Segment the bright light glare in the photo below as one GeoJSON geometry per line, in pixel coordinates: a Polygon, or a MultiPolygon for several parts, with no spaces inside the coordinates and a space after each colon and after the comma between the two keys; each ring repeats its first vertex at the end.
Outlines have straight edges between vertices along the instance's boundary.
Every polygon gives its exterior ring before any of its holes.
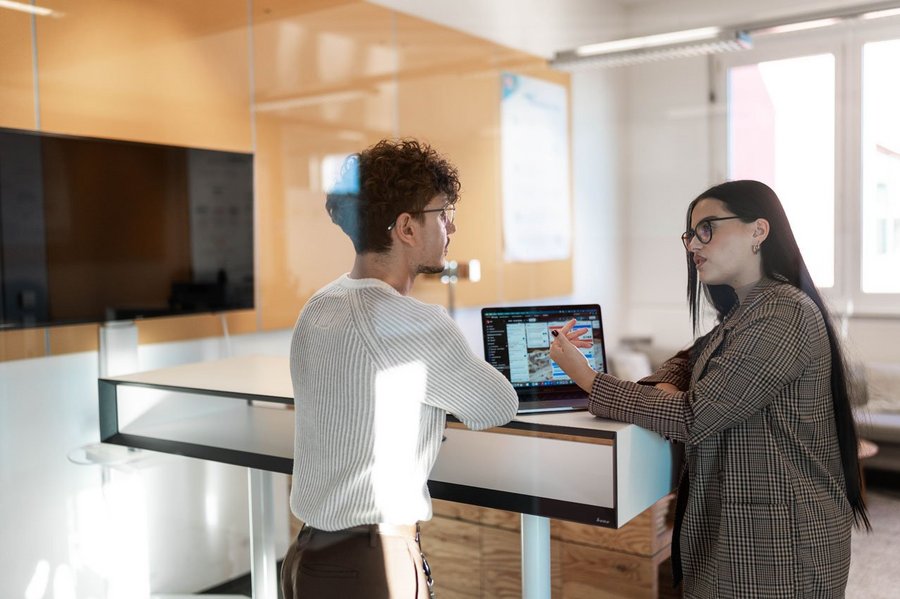
{"type": "Polygon", "coordinates": [[[421,481],[428,473],[418,472],[417,445],[419,436],[420,418],[427,381],[427,367],[419,361],[402,365],[379,372],[376,377],[375,386],[374,449],[373,484],[376,504],[387,522],[406,523],[413,503],[422,497],[421,481]]]}
{"type": "Polygon", "coordinates": [[[50,16],[55,12],[51,9],[47,8],[10,0],[0,0],[0,7],[36,15],[39,16],[50,16]]]}
{"type": "Polygon", "coordinates": [[[76,501],[77,533],[73,534],[79,562],[96,573],[106,581],[107,589],[106,599],[135,599],[149,597],[149,577],[148,538],[146,523],[146,494],[139,474],[112,470],[110,481],[101,488],[88,488],[78,494],[76,501]]]}
{"type": "Polygon", "coordinates": [[[481,279],[481,268],[480,261],[476,259],[469,260],[469,274],[468,279],[472,282],[479,282],[481,279]]]}
{"type": "Polygon", "coordinates": [[[217,493],[208,490],[204,497],[204,503],[205,507],[204,512],[207,526],[212,529],[218,527],[219,523],[219,506],[217,493]]]}
{"type": "Polygon", "coordinates": [[[60,564],[56,569],[54,573],[53,588],[53,599],[76,599],[75,578],[68,564],[60,564]]]}
{"type": "Polygon", "coordinates": [[[48,560],[40,560],[36,565],[33,575],[26,588],[25,593],[25,599],[40,599],[44,597],[48,585],[49,579],[50,566],[48,560]]]}

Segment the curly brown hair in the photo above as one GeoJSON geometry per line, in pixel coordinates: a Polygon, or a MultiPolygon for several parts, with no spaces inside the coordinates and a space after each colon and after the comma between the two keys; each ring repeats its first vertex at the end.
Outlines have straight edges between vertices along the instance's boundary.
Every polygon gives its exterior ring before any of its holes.
{"type": "Polygon", "coordinates": [[[420,212],[436,195],[444,194],[448,205],[455,205],[459,198],[460,184],[457,169],[430,146],[415,139],[383,140],[359,153],[350,155],[344,162],[339,180],[326,196],[326,208],[332,220],[350,237],[357,253],[373,252],[382,253],[389,249],[392,241],[389,228],[401,213],[409,213],[420,219],[424,218],[420,212]]]}

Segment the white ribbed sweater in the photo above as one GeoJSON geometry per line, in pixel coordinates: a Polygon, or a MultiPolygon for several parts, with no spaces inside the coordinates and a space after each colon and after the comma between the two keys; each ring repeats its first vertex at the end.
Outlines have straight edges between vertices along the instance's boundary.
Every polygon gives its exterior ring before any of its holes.
{"type": "Polygon", "coordinates": [[[376,279],[352,279],[345,275],[317,292],[304,307],[294,329],[291,347],[291,371],[295,404],[295,440],[291,508],[296,517],[318,529],[335,530],[375,523],[409,524],[432,518],[431,501],[426,482],[441,445],[446,413],[451,413],[470,428],[481,429],[506,423],[515,415],[518,401],[512,386],[498,371],[474,355],[456,324],[443,309],[400,294],[388,284],[376,279]]]}

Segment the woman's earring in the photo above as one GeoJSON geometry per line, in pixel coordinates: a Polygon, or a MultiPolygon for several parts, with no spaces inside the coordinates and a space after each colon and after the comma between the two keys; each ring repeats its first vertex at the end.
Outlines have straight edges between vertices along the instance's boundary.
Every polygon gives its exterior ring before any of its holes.
{"type": "Polygon", "coordinates": [[[752,247],[751,249],[753,254],[755,255],[759,253],[760,249],[760,243],[756,242],[752,247]]]}

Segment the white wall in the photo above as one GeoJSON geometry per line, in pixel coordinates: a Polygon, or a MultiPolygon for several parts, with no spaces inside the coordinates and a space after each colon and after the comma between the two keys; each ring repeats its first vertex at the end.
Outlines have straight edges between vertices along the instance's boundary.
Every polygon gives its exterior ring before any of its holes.
{"type": "Polygon", "coordinates": [[[620,282],[625,274],[621,259],[626,206],[624,202],[626,183],[624,174],[626,162],[622,148],[628,146],[623,118],[625,92],[623,71],[606,70],[575,72],[572,79],[572,123],[574,222],[573,255],[574,282],[573,301],[601,304],[606,338],[615,343],[623,330],[625,288],[620,282]]]}
{"type": "Polygon", "coordinates": [[[684,228],[685,211],[690,201],[709,186],[709,125],[707,59],[702,57],[641,65],[626,69],[627,121],[627,155],[625,233],[622,261],[625,265],[626,319],[628,336],[651,336],[655,343],[669,347],[682,347],[692,339],[686,300],[686,275],[685,254],[680,238],[684,228]]]}
{"type": "Polygon", "coordinates": [[[573,298],[577,301],[598,301],[603,308],[606,333],[612,348],[623,337],[650,337],[657,344],[678,349],[691,341],[692,335],[685,296],[686,282],[685,255],[680,240],[687,204],[710,184],[710,116],[708,108],[707,58],[699,58],[626,68],[577,71],[573,76],[572,91],[575,221],[573,266],[575,283],[573,298]]]}
{"type": "MultiPolygon", "coordinates": [[[[66,457],[84,462],[85,455],[77,449],[99,442],[97,385],[98,357],[96,351],[76,354],[0,363],[0,597],[81,597],[139,599],[151,592],[181,593],[202,590],[247,573],[250,567],[247,469],[149,452],[134,454],[105,470],[99,465],[75,464],[66,457]]],[[[141,346],[138,353],[141,370],[250,353],[288,355],[288,331],[270,333],[141,346]]],[[[277,552],[286,551],[288,523],[287,493],[288,476],[277,476],[275,494],[285,498],[276,508],[277,552]]]]}

